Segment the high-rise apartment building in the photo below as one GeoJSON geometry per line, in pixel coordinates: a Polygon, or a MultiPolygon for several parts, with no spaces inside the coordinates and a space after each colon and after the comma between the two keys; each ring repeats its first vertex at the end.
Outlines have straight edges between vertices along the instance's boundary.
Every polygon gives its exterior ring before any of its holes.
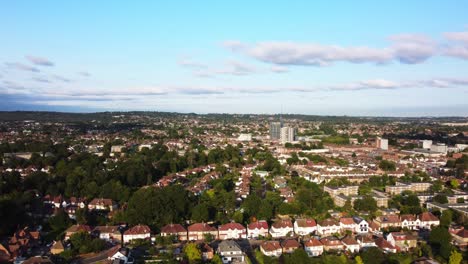
{"type": "Polygon", "coordinates": [[[388,139],[382,139],[384,138],[377,137],[376,142],[376,147],[383,150],[388,150],[388,139]]]}
{"type": "Polygon", "coordinates": [[[291,142],[295,141],[296,129],[291,127],[283,127],[281,128],[280,139],[282,143],[291,142]]]}
{"type": "Polygon", "coordinates": [[[271,122],[270,125],[270,139],[273,140],[280,140],[281,136],[281,132],[282,124],[281,122],[271,122]]]}

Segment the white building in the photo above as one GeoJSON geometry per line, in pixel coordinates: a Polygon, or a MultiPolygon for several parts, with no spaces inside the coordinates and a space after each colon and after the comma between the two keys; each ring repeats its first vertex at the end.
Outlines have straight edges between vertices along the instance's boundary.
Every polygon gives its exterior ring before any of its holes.
{"type": "Polygon", "coordinates": [[[432,144],[432,140],[423,140],[421,141],[422,143],[422,148],[425,149],[431,149],[432,144]]]}
{"type": "Polygon", "coordinates": [[[250,134],[240,134],[237,139],[239,141],[251,141],[252,139],[252,135],[250,134]]]}
{"type": "Polygon", "coordinates": [[[376,142],[376,147],[383,150],[388,150],[388,139],[382,139],[384,138],[377,137],[376,142]]]}
{"type": "Polygon", "coordinates": [[[307,235],[312,233],[316,231],[317,230],[317,226],[315,220],[313,219],[296,219],[294,223],[294,232],[298,235],[307,235]]]}
{"type": "Polygon", "coordinates": [[[268,235],[268,227],[269,229],[268,223],[264,220],[260,220],[256,222],[254,222],[249,224],[247,228],[247,236],[249,239],[261,237],[267,237],[268,235]]]}
{"type": "Polygon", "coordinates": [[[282,143],[291,142],[295,141],[295,139],[296,129],[291,127],[283,127],[281,128],[280,139],[282,143]]]}
{"type": "Polygon", "coordinates": [[[447,145],[439,143],[437,144],[433,144],[431,147],[431,151],[434,152],[443,153],[447,153],[448,149],[447,145]]]}
{"type": "Polygon", "coordinates": [[[293,225],[291,221],[292,220],[279,220],[272,224],[271,228],[270,229],[270,235],[275,238],[284,237],[285,237],[293,233],[294,232],[293,225]]]}
{"type": "Polygon", "coordinates": [[[322,255],[324,250],[323,244],[318,240],[314,238],[312,238],[304,243],[304,249],[308,255],[310,257],[314,257],[322,255]]]}

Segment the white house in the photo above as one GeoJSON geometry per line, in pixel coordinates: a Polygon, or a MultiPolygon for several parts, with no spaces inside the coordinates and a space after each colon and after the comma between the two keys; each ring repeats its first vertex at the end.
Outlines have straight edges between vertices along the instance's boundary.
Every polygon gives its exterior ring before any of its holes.
{"type": "Polygon", "coordinates": [[[223,240],[228,239],[243,239],[247,238],[247,233],[246,228],[242,225],[238,223],[228,223],[218,227],[219,237],[219,239],[223,240]]]}
{"type": "Polygon", "coordinates": [[[122,248],[119,246],[115,246],[115,247],[111,249],[108,253],[108,257],[107,259],[114,262],[115,261],[117,260],[121,262],[118,263],[132,264],[133,263],[133,259],[128,248],[122,248]]]}
{"type": "Polygon", "coordinates": [[[249,239],[261,237],[266,237],[268,234],[268,227],[269,229],[268,223],[264,220],[260,220],[249,224],[247,228],[247,236],[249,239]]]}
{"type": "Polygon", "coordinates": [[[430,230],[433,226],[438,226],[440,225],[440,221],[436,216],[429,212],[424,212],[418,216],[419,224],[419,228],[422,229],[426,229],[430,230]]]}
{"type": "Polygon", "coordinates": [[[409,214],[405,214],[400,216],[402,229],[403,228],[406,228],[410,230],[416,230],[418,229],[420,224],[420,220],[414,215],[409,214]]]}
{"type": "Polygon", "coordinates": [[[282,249],[280,243],[277,241],[264,241],[260,246],[260,250],[264,255],[273,257],[277,257],[281,256],[282,252],[282,249]]]}
{"type": "Polygon", "coordinates": [[[298,235],[307,235],[312,233],[316,231],[317,229],[317,225],[314,219],[296,219],[294,223],[294,232],[298,235]]]}
{"type": "Polygon", "coordinates": [[[351,217],[342,217],[341,219],[340,217],[339,224],[342,231],[349,231],[354,232],[356,228],[356,224],[353,218],[351,217]]]}
{"type": "Polygon", "coordinates": [[[279,220],[272,224],[272,225],[270,229],[270,235],[275,238],[284,237],[288,236],[289,235],[294,232],[293,225],[291,221],[292,220],[279,220]]]}
{"type": "Polygon", "coordinates": [[[344,244],[345,250],[346,250],[352,253],[356,253],[359,252],[360,248],[360,246],[358,242],[353,238],[350,236],[348,236],[342,239],[343,246],[344,244]]]}
{"type": "Polygon", "coordinates": [[[150,228],[146,225],[137,225],[125,231],[123,236],[124,242],[124,243],[128,243],[133,240],[140,239],[149,239],[151,234],[151,232],[150,228]]]}
{"type": "Polygon", "coordinates": [[[323,236],[324,235],[330,235],[341,232],[341,227],[339,223],[335,220],[331,218],[328,219],[326,219],[318,223],[317,228],[318,235],[319,234],[323,236]]]}
{"type": "Polygon", "coordinates": [[[362,218],[356,216],[352,218],[355,224],[355,229],[353,230],[357,233],[368,233],[369,231],[369,223],[365,220],[362,218]]]}
{"type": "Polygon", "coordinates": [[[319,256],[323,254],[324,248],[321,242],[318,240],[314,238],[312,238],[304,243],[304,249],[309,256],[310,257],[314,257],[319,256]]]}

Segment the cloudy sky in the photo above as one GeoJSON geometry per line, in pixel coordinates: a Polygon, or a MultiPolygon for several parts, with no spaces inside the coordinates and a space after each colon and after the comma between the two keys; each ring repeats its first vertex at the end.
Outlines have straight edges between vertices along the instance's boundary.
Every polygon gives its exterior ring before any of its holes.
{"type": "Polygon", "coordinates": [[[4,1],[0,6],[0,110],[42,110],[65,111],[143,110],[212,113],[279,113],[282,107],[284,113],[335,115],[434,116],[449,115],[468,115],[468,4],[463,1],[323,1],[260,1],[145,1],[130,1],[126,4],[115,1],[26,1],[4,1]]]}

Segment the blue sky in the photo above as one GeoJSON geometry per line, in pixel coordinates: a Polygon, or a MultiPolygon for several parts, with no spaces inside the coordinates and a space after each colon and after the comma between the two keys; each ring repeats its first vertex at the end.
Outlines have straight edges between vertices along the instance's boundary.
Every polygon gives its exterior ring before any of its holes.
{"type": "Polygon", "coordinates": [[[285,113],[332,115],[438,116],[443,115],[468,115],[468,4],[461,1],[320,1],[194,1],[18,1],[0,3],[0,32],[2,36],[0,54],[0,110],[43,110],[66,111],[145,110],[208,113],[279,113],[282,107],[285,113]]]}

